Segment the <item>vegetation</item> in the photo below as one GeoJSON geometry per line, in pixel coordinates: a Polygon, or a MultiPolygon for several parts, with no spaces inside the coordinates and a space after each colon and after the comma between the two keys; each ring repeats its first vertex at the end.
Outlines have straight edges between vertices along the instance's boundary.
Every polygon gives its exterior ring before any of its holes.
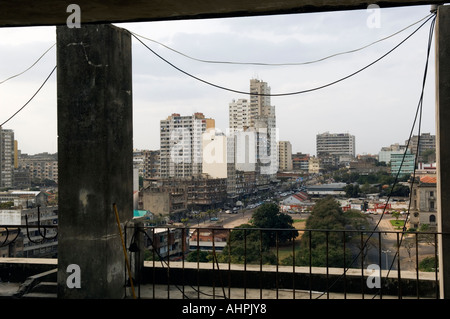
{"type": "MultiPolygon", "coordinates": [[[[350,260],[350,253],[347,247],[345,252],[343,243],[351,239],[348,237],[344,238],[343,233],[339,231],[335,232],[332,230],[361,229],[368,225],[366,216],[357,211],[351,210],[344,213],[339,204],[333,197],[328,197],[318,201],[314,207],[311,215],[306,222],[306,229],[323,230],[323,231],[306,232],[301,236],[300,247],[295,256],[295,264],[299,266],[305,266],[311,264],[312,266],[345,267],[349,266],[350,260]],[[344,265],[344,256],[346,263],[344,265]]],[[[293,257],[289,256],[281,262],[286,265],[292,264],[293,257]]]]}
{"type": "Polygon", "coordinates": [[[395,177],[386,172],[379,172],[366,175],[361,175],[357,173],[349,173],[348,171],[340,170],[333,173],[332,177],[337,182],[341,182],[349,184],[345,188],[347,197],[357,197],[361,194],[380,193],[381,196],[385,196],[389,195],[394,196],[409,196],[409,187],[398,182],[406,182],[409,178],[409,176],[405,176],[397,180],[397,182],[393,188],[392,187],[395,181],[395,177]],[[387,185],[389,187],[382,187],[387,185]]]}
{"type": "Polygon", "coordinates": [[[0,209],[9,209],[14,206],[14,202],[13,202],[9,201],[11,202],[6,202],[0,203],[0,209]]]}
{"type": "Polygon", "coordinates": [[[252,224],[244,224],[235,228],[230,234],[230,238],[222,254],[217,257],[220,262],[244,263],[251,263],[276,264],[276,256],[270,249],[278,243],[285,243],[298,236],[298,232],[293,227],[293,219],[288,215],[279,212],[279,206],[274,203],[266,203],[257,208],[252,217],[252,224]],[[277,232],[273,231],[273,229],[287,229],[277,232]]]}
{"type": "Polygon", "coordinates": [[[438,260],[434,257],[426,257],[428,258],[424,258],[419,264],[419,269],[420,271],[429,272],[435,272],[438,265],[438,260]]]}
{"type": "MultiPolygon", "coordinates": [[[[357,211],[350,210],[344,213],[339,204],[334,198],[328,197],[317,202],[311,215],[306,222],[306,229],[324,230],[323,231],[305,232],[300,238],[298,232],[293,226],[293,219],[289,215],[280,213],[278,205],[274,203],[263,204],[253,214],[251,224],[244,224],[234,228],[223,252],[217,255],[218,262],[223,262],[255,264],[277,264],[277,253],[275,247],[280,247],[279,254],[281,264],[290,265],[294,262],[298,265],[309,265],[311,259],[312,266],[345,267],[350,263],[349,251],[345,251],[347,264],[344,265],[343,241],[349,241],[350,237],[344,238],[342,232],[333,232],[333,230],[360,229],[368,225],[367,216],[357,211]],[[292,254],[292,240],[299,241],[295,245],[295,259],[292,254]],[[276,233],[272,229],[286,229],[280,231],[276,233]]],[[[200,252],[192,252],[187,258],[187,260],[206,262],[210,262],[214,260],[211,253],[200,252]]]]}

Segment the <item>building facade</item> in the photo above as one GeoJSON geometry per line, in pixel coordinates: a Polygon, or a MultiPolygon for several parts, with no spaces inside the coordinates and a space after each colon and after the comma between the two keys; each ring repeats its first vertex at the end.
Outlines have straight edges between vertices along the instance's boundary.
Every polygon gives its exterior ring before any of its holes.
{"type": "Polygon", "coordinates": [[[406,150],[406,145],[401,145],[397,143],[387,147],[382,147],[378,155],[378,160],[379,162],[383,162],[387,164],[389,164],[391,160],[391,154],[404,154],[406,150]]]}
{"type": "Polygon", "coordinates": [[[316,135],[316,154],[320,159],[320,157],[332,155],[333,156],[341,157],[347,161],[350,157],[351,158],[355,157],[355,136],[347,133],[331,133],[327,132],[316,135]]]}
{"type": "Polygon", "coordinates": [[[14,131],[9,129],[2,129],[0,126],[0,187],[10,188],[13,187],[13,175],[15,166],[15,158],[17,158],[17,150],[15,147],[14,133],[14,131]]]}
{"type": "Polygon", "coordinates": [[[309,170],[309,163],[310,155],[308,154],[304,154],[300,152],[296,152],[298,153],[292,154],[292,160],[293,170],[295,171],[308,172],[309,170]]]}
{"type": "Polygon", "coordinates": [[[41,153],[33,155],[24,154],[20,154],[18,167],[20,171],[24,172],[28,171],[30,176],[28,177],[33,181],[41,182],[45,180],[50,180],[54,181],[58,184],[58,158],[57,153],[52,154],[44,152],[45,153],[41,153]]]}
{"type": "Polygon", "coordinates": [[[279,171],[289,171],[293,170],[292,153],[292,146],[290,142],[288,141],[279,141],[279,171]]]}
{"type": "MultiPolygon", "coordinates": [[[[427,151],[435,151],[436,147],[436,136],[429,133],[422,133],[420,136],[416,135],[411,138],[408,149],[409,149],[412,154],[416,154],[418,151],[418,161],[421,162],[425,160],[423,156],[427,151]]],[[[406,140],[405,144],[408,142],[406,140]]]]}
{"type": "Polygon", "coordinates": [[[416,158],[415,154],[412,154],[408,151],[407,150],[405,154],[391,154],[391,175],[393,176],[397,176],[402,177],[406,175],[410,175],[414,172],[415,166],[415,162],[416,158]]]}
{"type": "Polygon", "coordinates": [[[247,128],[251,126],[251,116],[250,101],[247,99],[239,99],[237,100],[233,100],[229,105],[229,129],[234,130],[243,128],[247,128]]]}
{"type": "Polygon", "coordinates": [[[437,229],[437,198],[436,177],[427,175],[419,178],[417,180],[413,185],[411,202],[410,227],[418,229],[423,225],[427,225],[433,230],[437,229]]]}
{"type": "Polygon", "coordinates": [[[213,119],[208,119],[201,113],[197,113],[187,116],[181,116],[180,114],[174,113],[165,120],[160,120],[160,176],[163,178],[173,177],[178,178],[188,177],[202,173],[202,148],[203,146],[202,135],[207,129],[216,127],[213,119]]]}

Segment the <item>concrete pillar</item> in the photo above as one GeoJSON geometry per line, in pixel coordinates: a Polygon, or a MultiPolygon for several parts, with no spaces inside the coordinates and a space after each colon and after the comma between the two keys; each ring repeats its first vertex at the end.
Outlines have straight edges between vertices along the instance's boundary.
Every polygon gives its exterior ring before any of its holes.
{"type": "MultiPolygon", "coordinates": [[[[438,6],[436,26],[436,133],[437,176],[438,210],[438,220],[439,232],[450,234],[450,42],[447,40],[450,39],[450,6],[438,6]]],[[[450,299],[450,235],[439,236],[439,274],[440,294],[441,298],[450,299]]]]}
{"type": "Polygon", "coordinates": [[[116,203],[122,225],[133,218],[132,125],[132,85],[131,40],[130,34],[126,30],[106,25],[81,25],[80,29],[57,26],[57,69],[59,192],[58,261],[58,298],[123,298],[125,293],[124,284],[127,278],[125,259],[114,211],[112,204],[116,203]],[[79,278],[80,287],[74,286],[79,278]],[[76,265],[73,271],[68,265],[76,265]]]}

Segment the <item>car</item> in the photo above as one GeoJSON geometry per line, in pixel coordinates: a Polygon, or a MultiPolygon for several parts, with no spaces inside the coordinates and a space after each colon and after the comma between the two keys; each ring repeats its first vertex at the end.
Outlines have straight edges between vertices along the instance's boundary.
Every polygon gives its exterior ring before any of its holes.
{"type": "Polygon", "coordinates": [[[220,219],[216,217],[213,217],[209,219],[212,221],[217,221],[220,219]]]}

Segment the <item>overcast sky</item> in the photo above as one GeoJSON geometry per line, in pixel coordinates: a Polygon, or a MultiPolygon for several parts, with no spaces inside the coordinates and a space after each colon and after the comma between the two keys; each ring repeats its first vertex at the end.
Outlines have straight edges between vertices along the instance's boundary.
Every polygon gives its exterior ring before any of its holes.
{"type": "MultiPolygon", "coordinates": [[[[378,12],[363,10],[308,14],[124,24],[117,25],[140,35],[153,39],[195,58],[208,60],[275,63],[287,63],[313,61],[340,52],[357,49],[394,33],[429,15],[430,6],[418,6],[408,8],[382,9],[378,12]]],[[[395,143],[404,143],[410,133],[421,90],[430,22],[391,54],[359,74],[335,85],[305,94],[270,98],[275,107],[280,140],[290,140],[294,152],[315,154],[315,138],[317,133],[349,133],[356,136],[356,153],[377,154],[382,147],[395,143]]],[[[159,149],[159,122],[172,113],[191,114],[198,111],[216,120],[216,127],[225,132],[228,125],[228,104],[234,99],[245,98],[249,96],[219,89],[195,80],[176,70],[158,58],[133,37],[133,101],[134,147],[141,149],[159,149]]],[[[159,54],[183,70],[212,83],[232,89],[248,92],[251,77],[267,82],[275,94],[309,89],[326,84],[353,73],[386,53],[417,28],[418,24],[392,37],[358,52],[338,56],[313,64],[294,66],[270,66],[209,64],[191,60],[152,42],[142,40],[159,54]]],[[[13,129],[22,153],[57,152],[56,73],[26,108],[5,125],[5,129],[13,129]]],[[[0,82],[26,69],[56,41],[55,27],[0,28],[0,82]]],[[[0,124],[22,106],[35,92],[56,64],[55,46],[29,71],[0,85],[0,124]]],[[[422,132],[435,134],[434,49],[433,43],[423,108],[422,132]]]]}

